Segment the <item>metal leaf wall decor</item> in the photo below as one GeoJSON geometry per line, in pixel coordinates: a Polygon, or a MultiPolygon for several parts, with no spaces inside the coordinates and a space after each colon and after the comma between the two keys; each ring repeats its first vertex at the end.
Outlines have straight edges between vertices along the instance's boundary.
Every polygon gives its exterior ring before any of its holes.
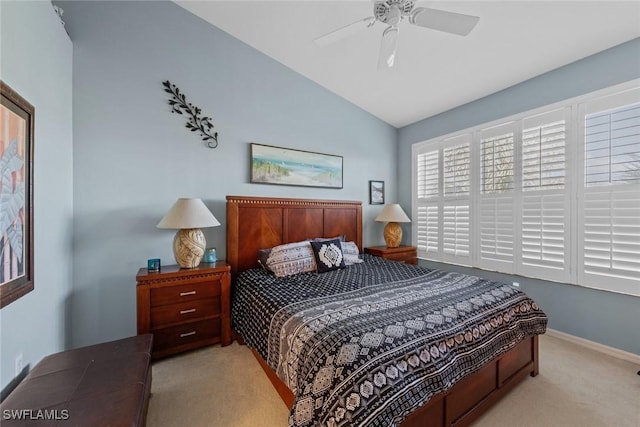
{"type": "Polygon", "coordinates": [[[172,113],[183,115],[187,115],[187,120],[185,127],[192,132],[199,132],[204,142],[206,142],[209,148],[216,148],[218,144],[218,132],[211,132],[214,127],[211,117],[201,116],[201,109],[186,101],[185,95],[180,91],[178,87],[168,81],[163,82],[164,91],[172,95],[168,102],[172,109],[172,113]]]}

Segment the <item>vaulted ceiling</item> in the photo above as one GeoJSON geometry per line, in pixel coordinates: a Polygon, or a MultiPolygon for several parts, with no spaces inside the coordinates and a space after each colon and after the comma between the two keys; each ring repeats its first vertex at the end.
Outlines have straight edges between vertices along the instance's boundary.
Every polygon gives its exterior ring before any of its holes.
{"type": "Polygon", "coordinates": [[[314,39],[335,29],[373,15],[373,2],[369,0],[349,1],[180,1],[176,3],[228,33],[392,125],[401,127],[469,102],[640,36],[640,1],[588,1],[458,1],[416,2],[416,7],[427,7],[478,16],[480,20],[475,29],[465,37],[413,26],[406,20],[400,23],[397,55],[394,68],[379,70],[377,64],[382,33],[387,26],[380,22],[351,36],[322,48],[313,43],[314,39]]]}

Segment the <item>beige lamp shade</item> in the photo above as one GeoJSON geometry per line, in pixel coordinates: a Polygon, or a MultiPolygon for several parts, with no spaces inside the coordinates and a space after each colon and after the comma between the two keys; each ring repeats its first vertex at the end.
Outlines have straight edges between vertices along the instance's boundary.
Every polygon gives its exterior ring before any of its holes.
{"type": "Polygon", "coordinates": [[[374,219],[378,222],[387,222],[384,231],[384,237],[387,247],[392,248],[399,247],[402,240],[402,229],[398,222],[412,222],[402,209],[399,204],[387,204],[379,215],[374,219]]]}
{"type": "Polygon", "coordinates": [[[178,229],[173,242],[173,250],[176,261],[179,266],[183,268],[194,268],[198,266],[203,256],[206,245],[206,240],[201,228],[219,226],[219,222],[202,201],[201,199],[195,198],[179,198],[158,224],[157,228],[178,229]]]}

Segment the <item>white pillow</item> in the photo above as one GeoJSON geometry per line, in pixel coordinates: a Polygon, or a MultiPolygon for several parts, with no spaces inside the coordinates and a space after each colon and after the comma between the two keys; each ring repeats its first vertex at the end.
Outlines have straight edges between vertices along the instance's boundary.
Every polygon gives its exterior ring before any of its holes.
{"type": "Polygon", "coordinates": [[[359,249],[355,242],[352,241],[348,242],[341,242],[342,249],[345,265],[350,265],[363,262],[363,260],[359,258],[359,249]]]}

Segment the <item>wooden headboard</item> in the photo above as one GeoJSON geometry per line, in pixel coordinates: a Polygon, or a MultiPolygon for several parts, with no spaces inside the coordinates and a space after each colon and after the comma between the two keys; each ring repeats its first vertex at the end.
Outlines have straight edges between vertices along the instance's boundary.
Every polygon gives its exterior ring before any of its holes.
{"type": "Polygon", "coordinates": [[[333,237],[346,234],[346,241],[354,241],[362,253],[362,203],[358,201],[324,200],[257,197],[227,196],[227,210],[226,214],[227,226],[227,261],[231,266],[231,274],[258,267],[257,249],[266,248],[316,237],[333,237]]]}

